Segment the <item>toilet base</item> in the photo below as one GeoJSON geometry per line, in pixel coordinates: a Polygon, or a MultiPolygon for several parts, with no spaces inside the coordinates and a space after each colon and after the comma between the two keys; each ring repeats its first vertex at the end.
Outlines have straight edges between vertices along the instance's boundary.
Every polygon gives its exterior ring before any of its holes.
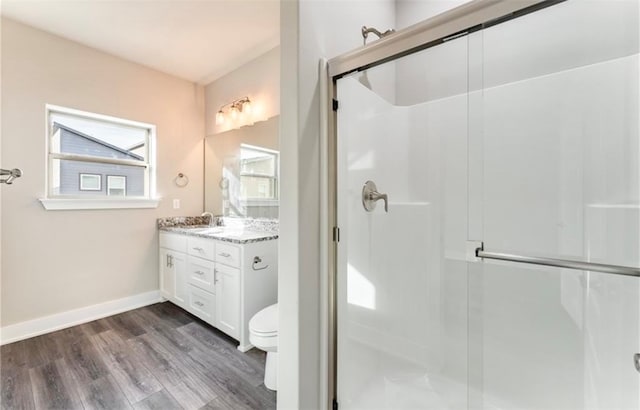
{"type": "Polygon", "coordinates": [[[265,369],[264,384],[267,389],[275,391],[277,390],[277,374],[278,352],[267,352],[265,369]]]}

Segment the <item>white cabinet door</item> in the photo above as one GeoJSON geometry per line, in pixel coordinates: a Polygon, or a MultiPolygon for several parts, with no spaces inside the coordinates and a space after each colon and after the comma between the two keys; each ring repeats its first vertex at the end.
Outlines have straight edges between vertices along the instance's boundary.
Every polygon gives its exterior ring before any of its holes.
{"type": "Polygon", "coordinates": [[[240,270],[235,268],[216,263],[216,316],[217,328],[232,337],[239,338],[239,319],[240,297],[240,270]]]}
{"type": "Polygon", "coordinates": [[[178,304],[185,304],[187,292],[186,285],[186,255],[183,253],[172,251],[164,248],[160,248],[160,287],[162,296],[178,304]]]}
{"type": "Polygon", "coordinates": [[[184,253],[174,252],[170,251],[171,261],[173,267],[175,278],[175,290],[174,297],[176,301],[180,304],[186,304],[187,296],[187,282],[186,278],[187,270],[186,256],[184,253]]]}
{"type": "Polygon", "coordinates": [[[170,300],[173,300],[175,292],[175,275],[174,270],[171,264],[171,259],[170,255],[172,252],[164,248],[160,248],[160,258],[159,262],[160,272],[160,288],[162,296],[170,300]]]}

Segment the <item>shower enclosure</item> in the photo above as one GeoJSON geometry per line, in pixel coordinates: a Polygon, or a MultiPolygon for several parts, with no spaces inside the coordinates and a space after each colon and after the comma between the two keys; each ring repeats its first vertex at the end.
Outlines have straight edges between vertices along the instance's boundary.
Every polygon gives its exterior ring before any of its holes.
{"type": "Polygon", "coordinates": [[[640,409],[640,226],[639,47],[639,1],[475,1],[329,62],[330,89],[334,99],[330,138],[330,222],[333,229],[331,301],[331,395],[339,409],[640,409]]]}

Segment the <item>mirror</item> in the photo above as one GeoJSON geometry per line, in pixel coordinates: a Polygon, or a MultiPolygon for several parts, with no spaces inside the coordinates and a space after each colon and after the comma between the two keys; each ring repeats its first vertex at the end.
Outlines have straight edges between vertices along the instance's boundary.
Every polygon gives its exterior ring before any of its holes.
{"type": "Polygon", "coordinates": [[[279,120],[277,116],[253,125],[209,136],[205,140],[205,176],[204,209],[216,215],[278,219],[279,165],[279,120]]]}

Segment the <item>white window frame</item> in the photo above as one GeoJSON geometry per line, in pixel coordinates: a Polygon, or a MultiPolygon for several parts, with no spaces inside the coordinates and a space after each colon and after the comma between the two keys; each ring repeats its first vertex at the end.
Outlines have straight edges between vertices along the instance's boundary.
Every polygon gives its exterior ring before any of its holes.
{"type": "Polygon", "coordinates": [[[79,175],[79,190],[84,191],[101,191],[102,189],[102,183],[101,174],[81,173],[79,175]],[[91,188],[83,186],[83,177],[85,177],[86,176],[93,177],[97,177],[98,184],[98,188],[91,188]]]}
{"type": "Polygon", "coordinates": [[[275,168],[273,177],[262,174],[244,173],[241,171],[242,167],[242,157],[240,154],[240,173],[239,171],[240,182],[242,176],[248,176],[268,178],[273,179],[275,185],[274,189],[275,193],[275,198],[247,198],[243,197],[239,199],[240,204],[244,206],[278,206],[279,202],[279,188],[280,184],[279,177],[280,174],[279,169],[279,159],[280,153],[277,151],[262,147],[242,143],[240,149],[244,148],[256,151],[264,152],[273,155],[275,158],[275,168]]]}
{"type": "Polygon", "coordinates": [[[127,196],[126,191],[127,181],[127,177],[122,175],[107,175],[107,188],[106,186],[107,192],[107,196],[112,196],[111,191],[111,180],[112,178],[116,178],[124,180],[124,183],[122,188],[115,188],[118,189],[124,189],[124,195],[113,195],[116,196],[121,197],[125,197],[127,196]]]}
{"type": "Polygon", "coordinates": [[[119,209],[142,208],[157,208],[160,198],[156,198],[156,125],[128,120],[54,105],[45,104],[46,137],[46,144],[45,159],[46,163],[45,188],[46,196],[39,199],[46,210],[92,209],[119,209]],[[54,135],[53,124],[51,120],[51,114],[63,114],[120,125],[145,129],[147,133],[145,144],[146,148],[144,165],[139,161],[126,159],[110,158],[55,152],[52,145],[54,135]],[[140,197],[112,196],[104,195],[93,197],[66,195],[53,195],[53,180],[55,176],[53,165],[55,159],[81,161],[122,165],[144,166],[145,170],[145,195],[140,197]]]}

